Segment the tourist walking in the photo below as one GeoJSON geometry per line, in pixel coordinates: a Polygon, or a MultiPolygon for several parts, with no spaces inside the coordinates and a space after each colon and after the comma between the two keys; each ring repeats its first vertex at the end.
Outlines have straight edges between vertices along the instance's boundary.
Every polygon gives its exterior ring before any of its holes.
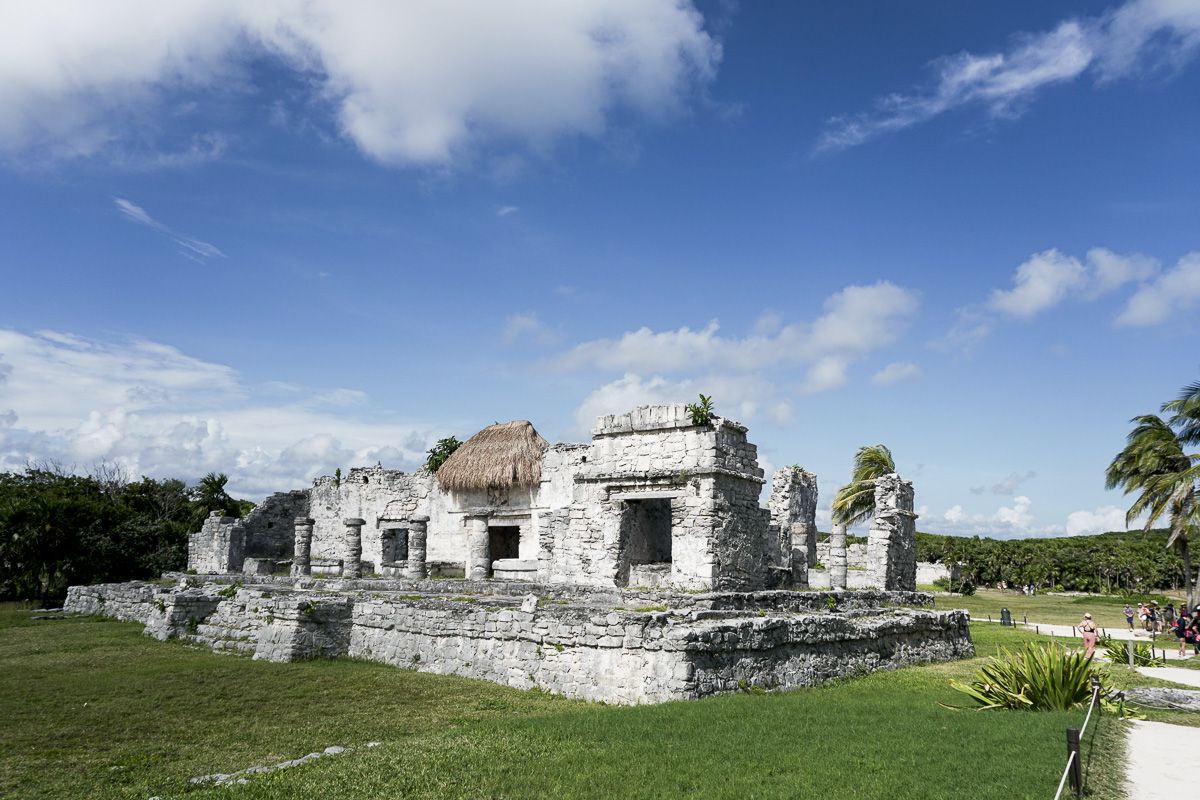
{"type": "Polygon", "coordinates": [[[1092,615],[1089,613],[1085,613],[1082,620],[1078,626],[1082,636],[1085,649],[1085,655],[1089,658],[1094,657],[1095,648],[1097,641],[1097,629],[1092,620],[1092,615]]]}
{"type": "Polygon", "coordinates": [[[1134,631],[1134,623],[1135,611],[1127,602],[1123,610],[1125,615],[1129,631],[1134,631]]]}
{"type": "Polygon", "coordinates": [[[1185,656],[1187,646],[1190,641],[1191,634],[1189,630],[1189,626],[1192,621],[1185,602],[1185,604],[1181,604],[1181,611],[1179,615],[1173,632],[1179,641],[1179,657],[1185,656]]]}

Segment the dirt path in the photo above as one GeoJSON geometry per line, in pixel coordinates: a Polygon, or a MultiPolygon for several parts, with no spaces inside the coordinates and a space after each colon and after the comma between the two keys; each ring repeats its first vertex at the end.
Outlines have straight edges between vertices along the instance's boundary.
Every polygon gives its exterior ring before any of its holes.
{"type": "Polygon", "coordinates": [[[1168,766],[1190,763],[1200,751],[1200,728],[1139,720],[1132,722],[1128,745],[1127,788],[1129,800],[1179,800],[1196,795],[1195,773],[1182,769],[1173,769],[1168,766]]]}

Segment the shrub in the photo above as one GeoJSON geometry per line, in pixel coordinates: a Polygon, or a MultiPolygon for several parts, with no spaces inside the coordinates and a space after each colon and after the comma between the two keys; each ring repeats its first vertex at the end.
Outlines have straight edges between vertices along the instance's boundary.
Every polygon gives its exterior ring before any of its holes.
{"type": "Polygon", "coordinates": [[[1071,653],[1058,646],[1030,643],[1021,651],[1011,652],[1004,648],[977,672],[976,679],[970,683],[950,682],[953,688],[969,697],[980,707],[976,710],[1004,709],[1019,710],[1067,710],[1088,704],[1092,695],[1092,678],[1100,676],[1090,657],[1078,652],[1071,653]]]}
{"type": "MultiPolygon", "coordinates": [[[[1128,664],[1128,656],[1127,645],[1124,640],[1115,640],[1110,637],[1102,637],[1098,643],[1113,664],[1128,664]]],[[[1151,642],[1134,642],[1134,667],[1143,666],[1150,667],[1165,666],[1165,661],[1155,655],[1151,642]]]]}
{"type": "Polygon", "coordinates": [[[710,425],[715,409],[711,396],[699,394],[699,403],[688,404],[684,409],[691,415],[691,424],[701,426],[710,425]]]}
{"type": "Polygon", "coordinates": [[[440,466],[463,444],[456,437],[450,436],[439,440],[434,447],[429,450],[425,468],[432,473],[436,473],[440,466]]]}

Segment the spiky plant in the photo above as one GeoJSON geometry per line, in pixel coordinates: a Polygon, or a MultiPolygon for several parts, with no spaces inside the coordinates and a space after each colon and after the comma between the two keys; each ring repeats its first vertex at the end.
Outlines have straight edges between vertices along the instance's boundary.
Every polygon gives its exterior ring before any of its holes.
{"type": "Polygon", "coordinates": [[[968,683],[952,681],[951,687],[971,698],[978,706],[977,710],[1009,709],[1014,710],[1067,710],[1089,704],[1093,693],[1092,676],[1099,677],[1099,672],[1094,666],[1091,658],[1079,652],[1072,653],[1056,645],[1030,643],[1022,650],[1013,652],[1002,648],[999,655],[991,658],[976,674],[976,679],[968,683]]]}
{"type": "Polygon", "coordinates": [[[833,521],[850,527],[871,517],[875,510],[875,483],[881,477],[896,471],[893,457],[889,448],[882,444],[861,447],[855,455],[851,482],[838,490],[832,505],[833,521]]]}
{"type": "Polygon", "coordinates": [[[685,409],[689,414],[693,425],[701,426],[710,424],[715,411],[715,407],[711,396],[699,394],[699,403],[688,404],[685,409]]]}

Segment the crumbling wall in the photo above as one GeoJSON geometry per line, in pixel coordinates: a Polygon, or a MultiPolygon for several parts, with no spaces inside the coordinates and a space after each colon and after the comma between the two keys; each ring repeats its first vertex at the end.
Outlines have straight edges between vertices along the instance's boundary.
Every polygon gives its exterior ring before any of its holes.
{"type": "Polygon", "coordinates": [[[245,531],[240,521],[234,518],[221,516],[221,511],[213,511],[203,524],[201,530],[189,536],[188,551],[188,569],[198,573],[221,574],[241,571],[245,555],[245,531]]]}
{"type": "MultiPolygon", "coordinates": [[[[315,520],[310,558],[316,561],[342,559],[346,517],[366,520],[362,530],[362,559],[378,572],[383,556],[383,529],[404,526],[401,522],[416,514],[433,515],[433,505],[439,513],[443,508],[436,500],[444,495],[434,489],[434,477],[426,472],[410,473],[378,467],[352,468],[339,481],[331,476],[320,477],[309,492],[310,500],[307,516],[315,520]]],[[[444,514],[438,514],[443,526],[439,532],[431,518],[427,540],[427,558],[431,561],[463,560],[461,550],[445,530],[444,514]]]]}
{"type": "Polygon", "coordinates": [[[240,521],[245,532],[245,557],[272,559],[289,559],[293,556],[294,536],[294,518],[308,516],[309,490],[296,490],[272,494],[240,521]]]}
{"type": "Polygon", "coordinates": [[[916,555],[914,493],[912,482],[901,480],[899,475],[892,473],[877,479],[875,487],[875,510],[868,537],[866,563],[870,585],[889,590],[916,590],[916,555]]]}
{"type": "Polygon", "coordinates": [[[772,489],[768,504],[772,526],[779,540],[779,566],[791,569],[793,585],[806,585],[808,569],[817,564],[817,530],[815,517],[818,496],[816,475],[793,465],[776,470],[772,478],[772,489]]]}

